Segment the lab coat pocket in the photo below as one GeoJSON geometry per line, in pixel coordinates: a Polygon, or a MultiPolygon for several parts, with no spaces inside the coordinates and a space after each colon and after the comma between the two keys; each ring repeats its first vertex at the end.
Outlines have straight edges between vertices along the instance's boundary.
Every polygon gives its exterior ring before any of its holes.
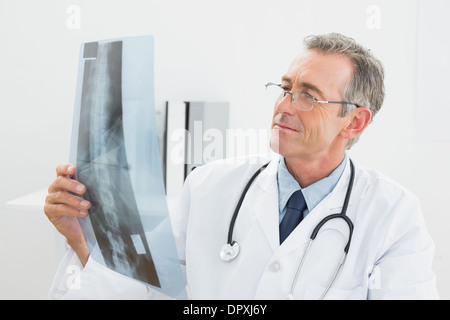
{"type": "MultiPolygon", "coordinates": [[[[325,296],[323,300],[366,300],[367,296],[363,286],[360,286],[353,289],[347,290],[335,288],[331,288],[325,296]]],[[[327,288],[316,284],[311,284],[307,286],[304,298],[306,300],[316,300],[320,298],[326,289],[327,288]]]]}

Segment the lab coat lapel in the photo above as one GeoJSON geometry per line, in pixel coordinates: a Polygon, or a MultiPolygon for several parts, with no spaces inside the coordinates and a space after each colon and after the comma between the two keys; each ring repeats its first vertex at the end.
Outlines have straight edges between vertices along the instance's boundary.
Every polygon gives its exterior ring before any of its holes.
{"type": "Polygon", "coordinates": [[[280,155],[274,155],[268,167],[263,171],[255,182],[255,186],[259,189],[254,200],[253,210],[253,214],[258,222],[273,252],[275,252],[279,245],[279,233],[278,229],[279,221],[278,196],[277,171],[280,155]]]}

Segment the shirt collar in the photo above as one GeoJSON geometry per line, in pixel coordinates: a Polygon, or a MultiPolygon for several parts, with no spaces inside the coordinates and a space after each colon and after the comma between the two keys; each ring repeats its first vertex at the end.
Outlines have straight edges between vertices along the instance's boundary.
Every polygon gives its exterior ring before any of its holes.
{"type": "Polygon", "coordinates": [[[348,157],[346,152],[344,159],[341,163],[330,175],[303,189],[289,172],[286,166],[284,157],[280,157],[277,174],[277,178],[279,195],[279,209],[281,214],[293,192],[301,189],[307,205],[307,209],[305,215],[308,213],[323,199],[333,190],[340,178],[344,170],[348,157]]]}

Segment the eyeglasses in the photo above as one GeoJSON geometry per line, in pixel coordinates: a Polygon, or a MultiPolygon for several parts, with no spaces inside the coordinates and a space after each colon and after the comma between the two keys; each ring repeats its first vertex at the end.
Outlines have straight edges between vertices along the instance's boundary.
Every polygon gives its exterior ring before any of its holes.
{"type": "Polygon", "coordinates": [[[334,104],[340,104],[353,105],[357,107],[361,107],[354,103],[343,101],[321,101],[317,100],[311,95],[306,93],[300,92],[291,93],[285,90],[281,87],[281,84],[277,84],[269,82],[265,85],[268,96],[274,99],[278,105],[281,101],[287,94],[291,95],[292,106],[296,109],[304,111],[309,111],[313,109],[315,103],[334,104]]]}

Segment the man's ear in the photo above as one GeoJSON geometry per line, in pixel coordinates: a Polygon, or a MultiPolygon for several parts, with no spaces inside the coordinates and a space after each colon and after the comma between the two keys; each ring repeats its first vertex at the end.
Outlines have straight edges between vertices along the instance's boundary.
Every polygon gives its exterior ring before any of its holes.
{"type": "Polygon", "coordinates": [[[363,132],[370,122],[372,114],[369,108],[360,107],[355,109],[350,115],[350,119],[348,124],[341,132],[341,136],[349,140],[358,136],[363,132]]]}

